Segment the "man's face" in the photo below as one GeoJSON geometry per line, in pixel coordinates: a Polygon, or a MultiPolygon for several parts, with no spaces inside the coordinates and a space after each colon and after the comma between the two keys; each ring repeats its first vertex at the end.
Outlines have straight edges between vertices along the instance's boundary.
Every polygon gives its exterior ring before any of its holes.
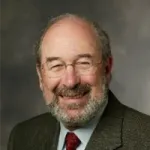
{"type": "Polygon", "coordinates": [[[90,120],[97,112],[99,108],[102,104],[105,99],[107,86],[106,88],[107,81],[107,77],[110,73],[110,71],[106,74],[105,70],[105,66],[101,63],[102,59],[101,51],[98,48],[98,46],[95,33],[89,25],[80,20],[73,20],[65,19],[54,24],[46,33],[43,39],[41,47],[41,69],[37,68],[40,83],[40,87],[43,93],[46,103],[50,108],[52,113],[56,116],[57,119],[67,124],[83,124],[90,120]],[[87,65],[89,66],[91,65],[90,69],[87,69],[87,65]],[[90,64],[94,64],[93,66],[90,64]]]}

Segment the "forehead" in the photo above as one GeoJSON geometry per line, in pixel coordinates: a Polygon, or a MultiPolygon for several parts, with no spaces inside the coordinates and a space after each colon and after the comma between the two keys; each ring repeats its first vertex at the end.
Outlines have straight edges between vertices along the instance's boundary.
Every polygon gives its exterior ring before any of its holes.
{"type": "Polygon", "coordinates": [[[60,21],[59,21],[50,27],[47,31],[43,38],[43,40],[41,46],[41,59],[43,60],[47,58],[48,57],[58,57],[66,59],[72,59],[78,55],[87,53],[92,55],[96,55],[100,53],[100,51],[98,51],[98,42],[97,37],[94,30],[91,25],[84,21],[79,19],[64,19],[60,21]]]}

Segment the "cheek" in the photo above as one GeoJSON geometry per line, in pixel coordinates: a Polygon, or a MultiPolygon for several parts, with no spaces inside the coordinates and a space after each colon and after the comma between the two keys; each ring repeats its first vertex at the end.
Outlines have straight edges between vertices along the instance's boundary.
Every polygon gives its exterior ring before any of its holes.
{"type": "Polygon", "coordinates": [[[43,94],[46,104],[50,104],[48,103],[52,102],[54,95],[53,91],[58,84],[59,80],[58,82],[58,78],[56,81],[56,79],[44,78],[43,81],[43,94]]]}
{"type": "Polygon", "coordinates": [[[93,75],[85,76],[81,78],[82,83],[88,83],[91,87],[92,91],[91,89],[91,96],[94,97],[99,97],[100,96],[102,91],[103,91],[102,88],[103,80],[102,75],[98,74],[100,75],[93,75]]]}
{"type": "Polygon", "coordinates": [[[81,83],[86,84],[88,84],[92,86],[95,86],[97,81],[96,75],[88,75],[86,76],[81,76],[81,83]]]}

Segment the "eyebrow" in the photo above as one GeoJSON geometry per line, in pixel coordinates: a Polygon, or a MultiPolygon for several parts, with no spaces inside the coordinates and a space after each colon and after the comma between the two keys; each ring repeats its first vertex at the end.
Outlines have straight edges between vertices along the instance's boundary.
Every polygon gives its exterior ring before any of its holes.
{"type": "MultiPolygon", "coordinates": [[[[92,55],[88,53],[84,54],[79,54],[76,56],[76,60],[77,59],[85,57],[88,58],[92,58],[92,55]]],[[[46,60],[46,62],[51,62],[57,60],[63,60],[59,57],[47,57],[46,60]]]]}
{"type": "Polygon", "coordinates": [[[92,58],[92,55],[88,53],[84,54],[81,54],[77,55],[77,58],[81,58],[84,57],[88,58],[92,58]]]}
{"type": "Polygon", "coordinates": [[[46,62],[51,62],[57,60],[61,60],[61,58],[59,57],[47,57],[46,60],[46,62]]]}

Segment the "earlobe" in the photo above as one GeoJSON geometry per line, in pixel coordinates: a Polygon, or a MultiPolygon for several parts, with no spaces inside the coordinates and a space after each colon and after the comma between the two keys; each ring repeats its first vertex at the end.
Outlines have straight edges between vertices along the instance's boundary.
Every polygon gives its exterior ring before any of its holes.
{"type": "Polygon", "coordinates": [[[111,57],[109,57],[106,62],[105,71],[106,74],[111,74],[113,63],[113,58],[111,57]]]}
{"type": "Polygon", "coordinates": [[[107,78],[108,84],[111,80],[111,75],[113,63],[113,58],[111,57],[109,57],[106,62],[105,67],[105,74],[107,78]]]}
{"type": "Polygon", "coordinates": [[[43,85],[41,72],[39,66],[36,66],[36,70],[38,75],[39,81],[39,85],[42,92],[43,90],[43,85]]]}

